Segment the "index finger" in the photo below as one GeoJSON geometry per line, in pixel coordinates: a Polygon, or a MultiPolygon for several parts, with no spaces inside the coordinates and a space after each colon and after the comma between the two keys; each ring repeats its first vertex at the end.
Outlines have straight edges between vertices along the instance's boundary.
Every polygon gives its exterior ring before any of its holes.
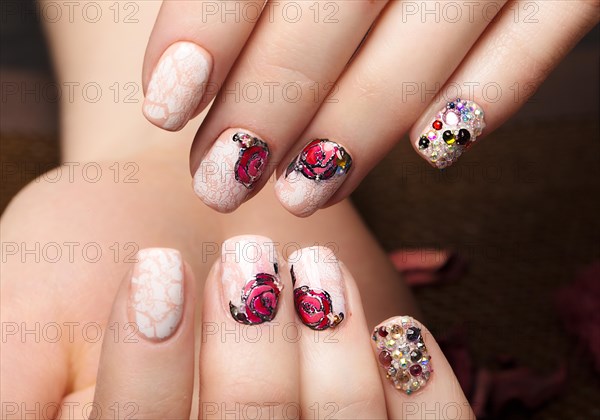
{"type": "Polygon", "coordinates": [[[148,43],[144,59],[142,80],[145,96],[143,107],[143,113],[150,122],[168,131],[177,131],[184,127],[190,119],[199,114],[214,98],[262,12],[265,1],[260,0],[239,2],[171,1],[163,2],[148,43]]]}

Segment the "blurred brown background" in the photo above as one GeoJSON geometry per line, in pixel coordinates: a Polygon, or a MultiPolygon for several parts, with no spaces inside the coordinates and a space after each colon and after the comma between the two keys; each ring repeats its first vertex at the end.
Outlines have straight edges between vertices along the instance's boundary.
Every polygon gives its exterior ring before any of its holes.
{"type": "MultiPolygon", "coordinates": [[[[587,275],[595,293],[578,292],[572,284],[578,273],[595,261],[600,261],[600,216],[599,67],[599,32],[597,26],[565,60],[527,105],[507,124],[462,158],[459,165],[440,173],[431,169],[412,151],[408,141],[402,141],[390,155],[364,182],[352,198],[364,218],[386,249],[433,247],[452,250],[468,261],[468,273],[460,279],[417,289],[416,293],[425,313],[427,323],[440,338],[453,336],[465,345],[473,364],[470,370],[474,375],[483,370],[496,373],[517,367],[531,368],[533,377],[547,378],[566,367],[567,375],[555,397],[537,401],[532,408],[516,400],[491,413],[492,418],[586,419],[600,418],[600,381],[585,341],[569,333],[569,321],[556,299],[560,288],[569,287],[575,297],[580,293],[591,313],[581,316],[597,328],[600,316],[599,285],[598,271],[587,275]]],[[[2,179],[0,203],[1,210],[28,181],[59,163],[57,104],[42,97],[11,95],[15,84],[49,83],[52,73],[42,34],[34,19],[15,22],[2,14],[0,57],[2,95],[0,123],[2,179]]],[[[517,377],[513,390],[518,395],[524,394],[517,377]]],[[[579,304],[575,301],[561,304],[571,310],[579,304]]]]}

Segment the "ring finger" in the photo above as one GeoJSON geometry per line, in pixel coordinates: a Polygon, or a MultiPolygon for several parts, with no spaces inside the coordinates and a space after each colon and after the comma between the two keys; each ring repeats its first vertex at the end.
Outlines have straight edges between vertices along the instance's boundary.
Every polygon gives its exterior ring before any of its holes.
{"type": "Polygon", "coordinates": [[[325,247],[316,246],[297,250],[288,259],[294,284],[294,302],[299,322],[302,322],[299,344],[302,355],[300,359],[301,401],[304,418],[331,418],[374,419],[386,417],[385,399],[373,355],[365,337],[368,330],[364,312],[357,287],[350,273],[339,264],[332,250],[325,247]]]}

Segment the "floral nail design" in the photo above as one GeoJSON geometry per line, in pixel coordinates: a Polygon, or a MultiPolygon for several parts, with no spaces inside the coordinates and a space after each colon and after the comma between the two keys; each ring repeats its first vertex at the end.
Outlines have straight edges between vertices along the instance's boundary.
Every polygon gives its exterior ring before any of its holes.
{"type": "Polygon", "coordinates": [[[290,261],[295,261],[290,270],[291,277],[294,288],[294,305],[299,318],[305,325],[314,330],[323,330],[336,327],[345,319],[345,291],[343,279],[339,264],[332,250],[326,247],[313,246],[299,250],[289,256],[290,261]]]}
{"type": "Polygon", "coordinates": [[[474,143],[485,127],[484,113],[481,107],[473,101],[457,99],[447,104],[435,117],[431,123],[416,142],[417,149],[434,165],[440,169],[446,168],[452,164],[474,143]]]}
{"type": "Polygon", "coordinates": [[[310,289],[307,285],[294,289],[294,300],[296,311],[304,324],[315,330],[324,330],[328,328],[337,326],[344,318],[344,314],[340,312],[341,313],[333,315],[331,297],[326,291],[318,289],[310,289]]]}
{"type": "Polygon", "coordinates": [[[299,155],[289,166],[286,172],[286,177],[293,171],[297,171],[303,174],[307,178],[312,180],[321,181],[328,180],[337,174],[342,175],[346,173],[350,170],[352,164],[352,160],[350,156],[341,145],[326,139],[316,139],[307,145],[299,155]]]}
{"type": "Polygon", "coordinates": [[[372,337],[377,344],[379,362],[386,371],[386,377],[394,384],[395,388],[409,395],[423,388],[428,382],[433,371],[429,354],[423,340],[421,329],[414,319],[407,317],[402,317],[394,319],[386,324],[375,328],[372,337]]]}
{"type": "Polygon", "coordinates": [[[345,175],[349,172],[352,166],[352,160],[350,154],[338,143],[325,139],[317,139],[310,142],[290,164],[285,173],[278,180],[275,186],[276,195],[282,204],[287,210],[300,217],[306,217],[312,214],[325,204],[331,198],[346,179],[345,175]]]}
{"type": "Polygon", "coordinates": [[[266,143],[259,139],[248,134],[239,132],[233,135],[233,142],[239,142],[241,147],[238,159],[234,167],[235,179],[249,189],[253,188],[254,184],[258,181],[266,167],[269,155],[269,149],[266,143]]]}
{"type": "Polygon", "coordinates": [[[242,304],[238,307],[231,302],[229,302],[230,311],[234,319],[239,322],[248,325],[259,324],[264,322],[273,320],[277,311],[278,299],[282,288],[278,279],[273,275],[266,273],[258,273],[254,279],[248,282],[242,291],[241,300],[242,304]]]}

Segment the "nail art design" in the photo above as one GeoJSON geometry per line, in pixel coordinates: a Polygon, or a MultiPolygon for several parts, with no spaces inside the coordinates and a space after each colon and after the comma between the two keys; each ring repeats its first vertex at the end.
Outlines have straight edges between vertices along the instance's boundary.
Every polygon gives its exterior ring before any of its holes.
{"type": "Polygon", "coordinates": [[[241,298],[242,304],[238,307],[229,301],[230,311],[234,319],[239,322],[247,325],[258,324],[273,320],[277,312],[278,300],[281,289],[278,281],[276,277],[266,273],[260,273],[252,280],[248,282],[242,292],[241,298]]]}
{"type": "Polygon", "coordinates": [[[253,188],[254,184],[259,180],[266,166],[268,160],[269,152],[267,144],[261,140],[248,134],[240,132],[233,135],[233,141],[238,142],[241,147],[237,161],[234,168],[236,180],[249,189],[253,188]]]}
{"type": "Polygon", "coordinates": [[[485,127],[484,112],[480,106],[474,102],[457,98],[455,101],[448,103],[444,109],[440,110],[431,123],[416,142],[417,147],[421,154],[439,169],[444,169],[452,164],[474,143],[485,127]]]}
{"type": "Polygon", "coordinates": [[[170,46],[162,55],[150,79],[143,106],[143,112],[147,119],[154,124],[167,130],[175,131],[184,127],[200,103],[210,71],[210,63],[207,58],[208,54],[202,47],[190,42],[177,42],[170,46]]]}
{"type": "Polygon", "coordinates": [[[183,291],[183,269],[181,256],[179,252],[173,249],[161,249],[156,248],[140,250],[137,255],[138,262],[134,268],[131,280],[130,297],[130,307],[132,311],[132,317],[142,335],[151,340],[161,340],[170,337],[175,331],[181,319],[184,298],[183,291]]]}
{"type": "Polygon", "coordinates": [[[194,176],[194,190],[204,203],[221,212],[231,212],[241,205],[246,199],[267,168],[270,152],[267,144],[253,133],[236,129],[228,129],[221,134],[201,162],[194,176]]]}
{"type": "Polygon", "coordinates": [[[386,376],[397,389],[409,395],[425,387],[429,380],[433,371],[431,364],[431,358],[424,343],[419,324],[411,317],[399,317],[385,324],[375,328],[372,338],[377,344],[379,362],[386,371],[386,376]]]}
{"type": "Polygon", "coordinates": [[[322,330],[335,327],[345,318],[342,312],[334,315],[332,311],[332,303],[330,295],[326,291],[318,289],[311,289],[306,286],[294,289],[294,300],[296,311],[304,324],[315,330],[322,330]]]}
{"type": "Polygon", "coordinates": [[[224,242],[222,246],[222,280],[223,302],[233,319],[242,324],[251,325],[259,324],[273,320],[277,313],[279,299],[283,286],[279,276],[276,254],[271,240],[265,237],[245,235],[232,238],[224,242]]]}
{"type": "Polygon", "coordinates": [[[293,171],[298,171],[307,178],[312,180],[321,181],[329,180],[335,175],[345,175],[351,168],[352,161],[350,156],[341,145],[326,139],[317,139],[308,144],[298,156],[288,167],[286,174],[287,177],[293,171]]]}
{"type": "Polygon", "coordinates": [[[340,144],[326,139],[317,139],[310,142],[294,160],[289,165],[283,177],[279,179],[275,187],[279,199],[290,211],[300,216],[307,216],[313,213],[331,197],[345,179],[345,175],[349,172],[352,166],[352,158],[340,144]]]}
{"type": "Polygon", "coordinates": [[[337,260],[330,249],[325,247],[311,247],[305,248],[290,255],[289,261],[296,261],[290,270],[294,288],[294,303],[297,314],[303,323],[314,330],[323,330],[336,327],[344,320],[345,305],[344,286],[342,277],[337,260]]]}

